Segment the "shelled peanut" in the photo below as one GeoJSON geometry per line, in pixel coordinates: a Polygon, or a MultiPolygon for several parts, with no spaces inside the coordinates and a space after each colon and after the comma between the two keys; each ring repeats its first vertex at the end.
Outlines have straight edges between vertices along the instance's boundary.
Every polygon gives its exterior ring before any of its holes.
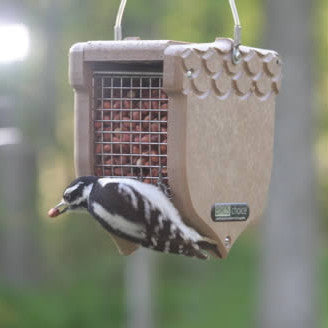
{"type": "Polygon", "coordinates": [[[159,175],[159,167],[162,167],[162,173],[163,177],[167,177],[167,123],[168,99],[167,95],[164,91],[157,89],[136,89],[124,90],[122,94],[113,89],[112,98],[107,98],[97,107],[94,125],[95,135],[95,154],[101,156],[96,156],[96,165],[95,174],[101,176],[142,176],[144,182],[151,183],[156,183],[159,175]]]}

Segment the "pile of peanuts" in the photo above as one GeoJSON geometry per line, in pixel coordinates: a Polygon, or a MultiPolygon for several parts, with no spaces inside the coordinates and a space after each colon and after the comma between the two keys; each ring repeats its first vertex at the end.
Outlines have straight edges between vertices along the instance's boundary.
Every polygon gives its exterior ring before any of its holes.
{"type": "Polygon", "coordinates": [[[116,176],[141,177],[143,182],[156,184],[161,170],[164,182],[167,183],[167,131],[168,97],[166,93],[158,88],[150,89],[135,89],[131,88],[126,90],[112,90],[111,97],[103,99],[98,105],[95,111],[94,129],[95,135],[95,152],[96,156],[95,173],[98,176],[116,176]]]}

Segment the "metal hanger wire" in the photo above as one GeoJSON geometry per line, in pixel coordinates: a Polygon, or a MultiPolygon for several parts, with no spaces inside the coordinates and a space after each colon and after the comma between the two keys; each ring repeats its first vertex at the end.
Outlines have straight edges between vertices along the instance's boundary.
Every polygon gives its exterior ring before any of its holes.
{"type": "MultiPolygon", "coordinates": [[[[235,64],[236,64],[240,61],[241,57],[241,53],[240,52],[239,47],[241,43],[241,31],[242,29],[237,8],[235,2],[235,0],[229,0],[229,2],[233,17],[234,21],[234,42],[233,46],[232,59],[235,64]]],[[[121,0],[121,2],[117,13],[116,20],[114,28],[114,39],[118,41],[118,40],[122,40],[122,19],[127,1],[128,0],[121,0]]]]}
{"type": "Polygon", "coordinates": [[[116,20],[114,28],[114,39],[117,40],[122,40],[122,28],[121,24],[123,15],[127,1],[128,0],[121,0],[121,2],[117,13],[116,20]]]}

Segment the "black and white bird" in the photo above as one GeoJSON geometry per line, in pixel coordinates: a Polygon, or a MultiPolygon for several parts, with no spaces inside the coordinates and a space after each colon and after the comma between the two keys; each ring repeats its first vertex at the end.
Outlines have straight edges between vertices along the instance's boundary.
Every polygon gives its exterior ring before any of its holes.
{"type": "Polygon", "coordinates": [[[144,247],[167,253],[172,253],[205,259],[209,256],[203,251],[210,251],[220,255],[216,242],[200,234],[195,230],[184,223],[178,211],[172,203],[158,187],[128,178],[100,178],[93,176],[82,176],[73,181],[64,191],[62,200],[59,204],[49,211],[48,215],[54,217],[64,213],[68,210],[85,209],[109,232],[127,240],[137,243],[144,247]]]}

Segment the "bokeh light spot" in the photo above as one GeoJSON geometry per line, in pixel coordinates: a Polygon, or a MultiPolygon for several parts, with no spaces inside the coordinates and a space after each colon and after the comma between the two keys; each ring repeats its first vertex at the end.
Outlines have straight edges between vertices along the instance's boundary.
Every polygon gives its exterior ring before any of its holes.
{"type": "Polygon", "coordinates": [[[6,25],[0,25],[0,63],[5,63],[24,60],[28,54],[29,48],[29,35],[28,30],[26,26],[22,24],[8,24],[6,25]]]}

